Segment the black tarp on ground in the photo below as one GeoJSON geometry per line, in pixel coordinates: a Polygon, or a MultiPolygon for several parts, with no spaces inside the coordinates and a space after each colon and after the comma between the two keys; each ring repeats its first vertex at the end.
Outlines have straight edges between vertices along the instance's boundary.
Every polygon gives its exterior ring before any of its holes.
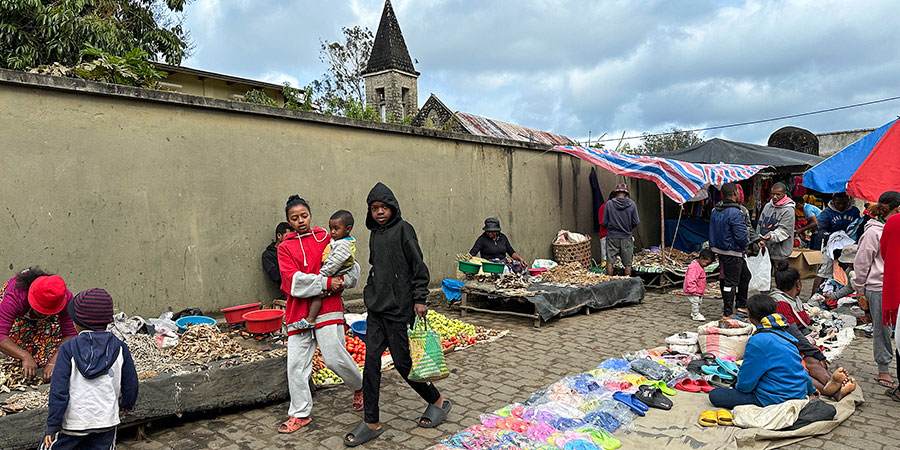
{"type": "Polygon", "coordinates": [[[547,292],[526,298],[533,303],[542,320],[546,321],[558,315],[564,310],[570,310],[567,315],[574,314],[578,311],[572,309],[581,306],[587,306],[593,309],[609,308],[624,303],[636,303],[643,300],[645,292],[643,282],[638,276],[627,279],[618,279],[586,287],[575,288],[567,287],[559,287],[543,284],[532,284],[528,289],[547,291],[547,292]]]}
{"type": "Polygon", "coordinates": [[[803,171],[824,160],[822,157],[784,149],[739,142],[730,141],[718,138],[714,138],[691,147],[679,150],[653,155],[659,157],[694,163],[719,164],[764,165],[773,167],[781,171],[803,171]]]}

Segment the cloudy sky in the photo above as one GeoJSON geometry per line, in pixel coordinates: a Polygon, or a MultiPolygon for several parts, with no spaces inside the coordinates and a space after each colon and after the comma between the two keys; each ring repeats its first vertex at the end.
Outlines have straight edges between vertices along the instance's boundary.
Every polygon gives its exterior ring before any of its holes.
{"type": "MultiPolygon", "coordinates": [[[[451,108],[584,139],[606,133],[607,137],[664,131],[672,127],[692,129],[813,111],[900,95],[900,14],[894,1],[717,1],[415,0],[392,1],[411,56],[418,60],[420,105],[434,92],[451,108]]],[[[186,9],[186,22],[196,47],[186,66],[262,80],[304,85],[326,70],[318,58],[319,39],[339,40],[342,26],[363,25],[376,32],[384,0],[196,0],[186,9]]],[[[900,100],[870,106],[771,123],[708,132],[703,135],[764,144],[771,132],[788,124],[820,132],[877,127],[900,115],[900,100]]]]}

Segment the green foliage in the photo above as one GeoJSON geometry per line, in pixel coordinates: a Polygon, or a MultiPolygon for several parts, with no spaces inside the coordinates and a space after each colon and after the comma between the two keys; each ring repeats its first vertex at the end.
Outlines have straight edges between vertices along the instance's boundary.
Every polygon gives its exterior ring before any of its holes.
{"type": "Polygon", "coordinates": [[[379,122],[381,122],[381,117],[374,109],[364,102],[359,102],[353,98],[348,98],[344,106],[344,116],[350,118],[379,122]]]}
{"type": "Polygon", "coordinates": [[[374,34],[367,28],[356,26],[350,28],[343,28],[344,42],[338,42],[320,41],[320,60],[328,66],[328,70],[323,74],[321,80],[314,80],[310,85],[316,98],[315,102],[320,105],[322,111],[328,114],[341,115],[348,117],[355,115],[368,117],[363,106],[366,102],[364,80],[361,74],[367,65],[368,60],[374,41],[374,34]]]}
{"type": "Polygon", "coordinates": [[[171,64],[178,64],[190,51],[189,37],[177,15],[190,0],[0,0],[0,67],[19,70],[56,63],[70,67],[79,63],[83,52],[92,48],[114,55],[126,55],[135,49],[145,52],[152,60],[163,60],[171,64]]]}
{"type": "Polygon", "coordinates": [[[278,102],[267,95],[262,90],[254,89],[246,92],[243,96],[243,101],[249,103],[260,104],[268,106],[278,107],[279,106],[278,102]]]}
{"type": "Polygon", "coordinates": [[[148,55],[143,50],[136,48],[130,50],[123,56],[115,56],[89,45],[82,53],[82,60],[73,67],[65,66],[57,62],[49,65],[41,65],[30,70],[30,72],[48,75],[74,77],[95,81],[140,87],[153,88],[158,88],[158,82],[165,76],[165,72],[158,71],[153,64],[147,61],[148,55]]]}
{"type": "Polygon", "coordinates": [[[681,130],[673,127],[670,132],[657,135],[652,135],[645,133],[643,139],[641,146],[634,149],[634,153],[639,154],[650,154],[661,153],[689,147],[704,142],[703,137],[695,132],[688,130],[681,130]]]}
{"type": "Polygon", "coordinates": [[[409,114],[405,116],[402,120],[400,120],[392,114],[391,114],[386,117],[386,122],[397,125],[411,125],[413,119],[414,119],[415,115],[409,114]]]}
{"type": "Polygon", "coordinates": [[[289,83],[285,82],[283,86],[282,93],[285,100],[284,108],[293,110],[310,111],[315,111],[312,101],[313,92],[311,87],[307,87],[303,89],[292,88],[289,83]]]}

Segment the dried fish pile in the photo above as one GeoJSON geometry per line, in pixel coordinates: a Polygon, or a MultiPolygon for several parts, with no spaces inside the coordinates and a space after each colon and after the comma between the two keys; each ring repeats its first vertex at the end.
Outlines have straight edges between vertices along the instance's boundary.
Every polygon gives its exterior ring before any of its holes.
{"type": "Polygon", "coordinates": [[[151,378],[163,372],[177,372],[181,371],[180,365],[174,360],[170,354],[163,350],[158,348],[154,338],[146,334],[136,334],[127,338],[126,342],[133,357],[136,369],[140,379],[151,378]]]}
{"type": "Polygon", "coordinates": [[[555,284],[583,286],[589,286],[617,279],[622,279],[627,277],[611,276],[596,273],[586,270],[578,263],[569,263],[555,266],[540,275],[543,281],[555,284]]]}
{"type": "Polygon", "coordinates": [[[522,289],[527,288],[530,284],[525,278],[525,276],[521,274],[506,274],[498,279],[495,284],[498,289],[522,289]]]}
{"type": "Polygon", "coordinates": [[[178,343],[171,351],[171,355],[177,360],[205,363],[222,360],[230,360],[223,363],[223,367],[235,366],[240,364],[257,361],[268,358],[286,355],[286,349],[260,350],[245,349],[239,343],[220,331],[217,326],[210,324],[193,325],[181,336],[178,343]]]}
{"type": "Polygon", "coordinates": [[[208,362],[242,356],[245,349],[237,342],[219,331],[217,326],[210,324],[200,324],[189,327],[180,337],[177,344],[171,351],[171,356],[177,360],[187,360],[208,362]]]}
{"type": "MultiPolygon", "coordinates": [[[[690,265],[691,261],[697,257],[698,253],[686,253],[674,248],[665,248],[665,267],[686,268],[690,265]]],[[[648,250],[642,250],[634,255],[633,266],[650,267],[663,267],[663,256],[662,252],[652,252],[648,250]]]]}
{"type": "Polygon", "coordinates": [[[15,390],[20,391],[24,391],[28,388],[37,389],[41,383],[39,379],[31,380],[26,380],[21,365],[20,361],[10,358],[6,358],[5,355],[0,357],[0,386],[0,393],[7,393],[15,390]]]}
{"type": "Polygon", "coordinates": [[[31,391],[15,394],[11,396],[5,401],[0,403],[0,411],[11,414],[27,410],[42,408],[48,405],[49,389],[43,392],[37,391],[31,391]]]}
{"type": "MultiPolygon", "coordinates": [[[[708,281],[705,290],[704,297],[709,298],[721,298],[720,286],[718,281],[708,281]]],[[[679,295],[685,295],[683,289],[679,289],[671,292],[672,294],[679,295]]]]}

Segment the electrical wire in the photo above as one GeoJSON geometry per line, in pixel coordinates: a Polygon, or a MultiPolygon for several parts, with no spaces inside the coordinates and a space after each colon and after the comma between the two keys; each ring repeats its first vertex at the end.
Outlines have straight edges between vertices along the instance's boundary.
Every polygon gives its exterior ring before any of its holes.
{"type": "Polygon", "coordinates": [[[681,130],[669,132],[657,133],[626,137],[595,140],[592,142],[611,142],[634,139],[642,139],[648,137],[663,136],[689,132],[699,132],[716,130],[743,126],[770,122],[793,118],[809,116],[823,113],[859,107],[892,101],[900,99],[900,95],[876,100],[830,108],[808,112],[788,115],[765,119],[762,119],[723,125],[686,130],[681,130]]]}

